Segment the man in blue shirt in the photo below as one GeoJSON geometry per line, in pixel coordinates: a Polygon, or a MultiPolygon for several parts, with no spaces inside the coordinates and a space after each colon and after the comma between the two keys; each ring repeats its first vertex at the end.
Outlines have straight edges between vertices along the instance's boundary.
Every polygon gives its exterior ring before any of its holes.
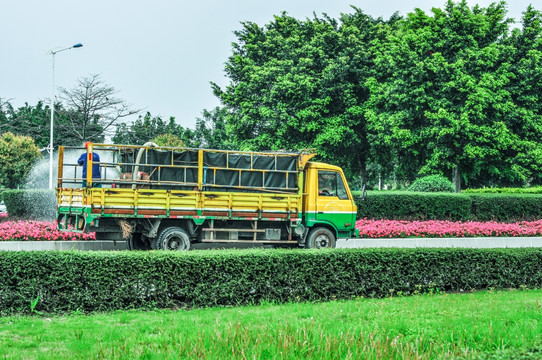
{"type": "MultiPolygon", "coordinates": [[[[92,155],[92,171],[93,187],[101,187],[101,184],[97,183],[101,178],[100,167],[98,163],[101,159],[97,153],[93,152],[92,155]]],[[[82,188],[87,186],[86,176],[87,178],[87,162],[88,156],[87,152],[83,152],[77,162],[78,164],[83,166],[82,175],[83,179],[82,184],[82,188]]],[[[89,142],[84,143],[84,148],[88,148],[89,142]]]]}

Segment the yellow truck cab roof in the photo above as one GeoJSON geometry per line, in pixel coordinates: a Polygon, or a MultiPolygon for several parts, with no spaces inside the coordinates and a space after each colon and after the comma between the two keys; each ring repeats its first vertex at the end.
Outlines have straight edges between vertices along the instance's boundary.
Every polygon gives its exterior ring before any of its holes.
{"type": "Polygon", "coordinates": [[[309,161],[307,164],[307,167],[309,167],[321,169],[325,169],[334,170],[342,173],[342,169],[341,167],[325,163],[319,162],[313,162],[309,161]]]}

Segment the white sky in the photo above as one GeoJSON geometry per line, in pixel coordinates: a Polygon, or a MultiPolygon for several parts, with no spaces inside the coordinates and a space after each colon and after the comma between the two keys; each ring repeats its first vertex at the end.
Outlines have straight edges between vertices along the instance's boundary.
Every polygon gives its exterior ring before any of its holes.
{"type": "MultiPolygon", "coordinates": [[[[254,0],[206,0],[200,1],[170,0],[62,0],[0,0],[0,99],[10,99],[14,107],[22,106],[26,102],[33,106],[40,100],[49,100],[52,92],[52,56],[47,52],[67,47],[80,42],[84,47],[58,53],[55,58],[55,87],[74,88],[77,79],[94,74],[101,74],[102,80],[119,91],[118,96],[137,108],[143,108],[154,116],[160,115],[165,119],[174,115],[178,124],[192,128],[203,109],[211,109],[220,104],[212,93],[209,82],[213,81],[224,87],[228,82],[223,73],[224,64],[231,53],[231,43],[235,41],[233,31],[241,29],[240,21],[251,21],[263,26],[283,11],[296,18],[312,18],[313,13],[326,13],[336,19],[342,13],[351,13],[350,4],[358,7],[371,16],[389,18],[396,10],[403,16],[417,7],[427,12],[433,7],[443,8],[446,1],[412,0],[347,1],[339,0],[278,0],[265,2],[254,0]]],[[[509,16],[519,21],[522,13],[531,2],[538,10],[542,9],[542,0],[508,0],[509,16]]],[[[486,6],[492,2],[480,0],[479,5],[486,6]]]]}

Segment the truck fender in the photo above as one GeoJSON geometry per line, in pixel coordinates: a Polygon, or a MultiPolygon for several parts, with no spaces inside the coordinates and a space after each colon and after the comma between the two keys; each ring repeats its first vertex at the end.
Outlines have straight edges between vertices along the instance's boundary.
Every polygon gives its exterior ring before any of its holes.
{"type": "Polygon", "coordinates": [[[332,231],[335,236],[335,238],[338,238],[338,231],[334,225],[332,223],[324,221],[320,221],[312,224],[308,230],[310,231],[311,230],[314,228],[319,227],[325,227],[332,231]]]}

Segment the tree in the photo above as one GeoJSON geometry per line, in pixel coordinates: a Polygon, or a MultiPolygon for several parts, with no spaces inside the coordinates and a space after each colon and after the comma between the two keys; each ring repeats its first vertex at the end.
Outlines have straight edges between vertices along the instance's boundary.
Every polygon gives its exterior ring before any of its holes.
{"type": "Polygon", "coordinates": [[[15,188],[23,183],[26,177],[36,160],[40,157],[40,153],[32,138],[24,136],[17,136],[10,132],[5,132],[0,137],[0,186],[4,186],[8,188],[15,188]]]}
{"type": "Polygon", "coordinates": [[[184,147],[185,145],[181,139],[177,136],[173,134],[167,133],[159,135],[150,141],[160,146],[171,147],[184,147]]]}
{"type": "Polygon", "coordinates": [[[523,182],[534,184],[542,184],[542,145],[540,138],[542,131],[542,103],[540,95],[542,90],[542,12],[535,10],[532,6],[528,6],[522,17],[522,29],[514,29],[507,42],[513,49],[509,56],[511,78],[506,87],[511,94],[511,98],[516,107],[509,110],[507,124],[513,133],[518,135],[520,141],[516,142],[516,146],[519,150],[517,156],[507,157],[505,167],[500,175],[501,179],[519,178],[523,182]]]}
{"type": "Polygon", "coordinates": [[[117,144],[124,144],[141,145],[152,140],[158,134],[172,134],[178,136],[182,134],[185,130],[181,126],[175,123],[174,117],[169,118],[168,122],[164,121],[160,116],[152,116],[148,111],[145,116],[140,116],[131,124],[122,123],[117,127],[115,135],[112,140],[117,144]]]}
{"type": "Polygon", "coordinates": [[[253,23],[244,23],[242,30],[235,32],[238,41],[233,46],[233,53],[227,61],[225,71],[231,81],[224,90],[213,83],[214,92],[227,108],[227,128],[233,140],[242,150],[295,149],[314,148],[320,158],[343,166],[349,172],[361,173],[362,182],[365,182],[365,173],[370,145],[367,140],[365,112],[364,104],[369,94],[366,81],[372,74],[373,55],[367,50],[384,22],[380,19],[374,19],[355,8],[355,13],[341,17],[341,23],[328,17],[301,21],[283,14],[262,28],[253,23]]]}
{"type": "Polygon", "coordinates": [[[3,100],[5,99],[0,98],[0,133],[7,131],[8,121],[8,117],[7,112],[9,108],[12,108],[11,105],[8,100],[3,100]]]}
{"type": "Polygon", "coordinates": [[[112,86],[105,84],[99,75],[92,75],[89,77],[78,79],[78,84],[71,90],[60,88],[60,93],[59,97],[63,102],[67,110],[63,114],[63,121],[58,122],[58,127],[62,129],[79,142],[88,140],[93,141],[103,141],[104,133],[106,132],[120,120],[128,116],[138,113],[141,110],[133,110],[125,101],[115,97],[118,92],[112,86]]]}
{"type": "MultiPolygon", "coordinates": [[[[8,108],[8,115],[9,117],[5,125],[5,130],[17,135],[27,136],[31,137],[39,148],[44,148],[48,146],[50,141],[50,114],[49,107],[43,105],[43,101],[39,101],[34,107],[25,102],[24,106],[14,109],[10,104],[8,108]]],[[[55,145],[59,145],[58,142],[62,138],[61,134],[56,134],[55,139],[56,141],[55,145]]]]}
{"type": "MultiPolygon", "coordinates": [[[[48,146],[50,141],[50,108],[41,101],[37,101],[39,102],[33,106],[26,103],[21,107],[14,109],[8,102],[5,106],[4,116],[5,120],[0,123],[0,133],[7,132],[11,132],[16,135],[28,136],[32,137],[39,148],[44,148],[48,146]]],[[[60,145],[80,145],[80,139],[72,138],[71,133],[66,132],[64,128],[58,126],[59,124],[67,122],[65,118],[67,113],[73,112],[73,110],[65,110],[61,103],[55,103],[55,125],[53,143],[54,148],[60,145]]]]}
{"type": "Polygon", "coordinates": [[[519,153],[518,145],[520,138],[509,128],[509,114],[516,106],[507,87],[512,77],[508,57],[512,49],[503,42],[507,38],[509,19],[505,18],[506,12],[505,3],[493,4],[486,8],[474,6],[471,10],[465,0],[458,3],[448,1],[444,10],[434,8],[432,17],[418,9],[401,22],[399,28],[378,51],[380,76],[371,81],[371,100],[374,111],[370,121],[372,127],[387,130],[375,136],[390,145],[389,152],[395,152],[403,168],[418,169],[419,174],[451,174],[457,192],[461,187],[461,180],[475,177],[487,168],[496,171],[509,166],[504,159],[517,157],[519,153]]]}
{"type": "Polygon", "coordinates": [[[234,150],[238,147],[233,143],[231,134],[228,130],[226,119],[228,115],[228,111],[226,107],[217,107],[210,111],[204,109],[201,118],[197,118],[191,146],[202,148],[228,150],[234,150]]]}

